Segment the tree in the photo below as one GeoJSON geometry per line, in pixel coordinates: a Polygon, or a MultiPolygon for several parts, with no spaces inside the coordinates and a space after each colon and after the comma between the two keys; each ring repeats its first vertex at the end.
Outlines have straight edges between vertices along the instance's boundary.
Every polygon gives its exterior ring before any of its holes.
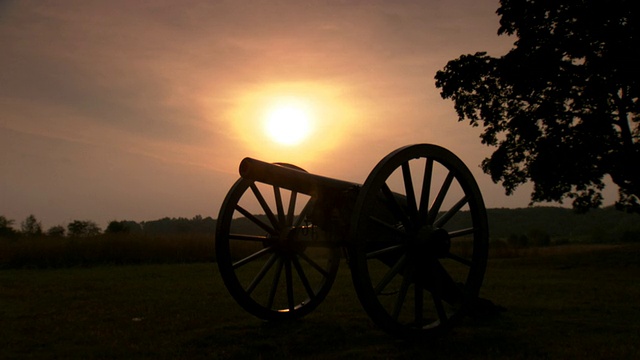
{"type": "Polygon", "coordinates": [[[501,183],[509,196],[520,184],[531,181],[534,186],[530,202],[573,200],[575,210],[585,211],[601,205],[605,174],[619,187],[617,208],[640,213],[640,151],[639,102],[640,84],[640,14],[634,1],[626,0],[594,1],[572,0],[545,1],[535,0],[501,0],[497,12],[501,17],[498,35],[515,35],[517,39],[508,54],[498,58],[488,56],[486,52],[464,55],[447,63],[446,67],[436,74],[436,87],[440,89],[443,99],[452,99],[460,121],[468,120],[472,126],[482,125],[481,142],[497,149],[481,163],[482,169],[497,183],[501,183]]]}
{"type": "Polygon", "coordinates": [[[4,216],[0,216],[0,237],[5,237],[10,238],[15,236],[16,232],[13,228],[14,220],[8,219],[4,216]]]}
{"type": "Polygon", "coordinates": [[[170,218],[166,217],[158,220],[143,222],[142,224],[142,230],[146,235],[171,234],[210,234],[215,232],[216,221],[210,217],[203,218],[201,215],[197,215],[190,219],[182,217],[178,218],[170,218]]]}
{"type": "Polygon", "coordinates": [[[42,235],[42,227],[41,223],[37,220],[33,214],[30,214],[21,224],[21,231],[24,236],[37,236],[42,235]]]}
{"type": "Polygon", "coordinates": [[[102,230],[95,222],[86,220],[85,221],[75,220],[67,225],[68,235],[71,237],[87,237],[96,236],[100,234],[102,230]]]}
{"type": "Polygon", "coordinates": [[[114,220],[110,222],[105,230],[105,233],[114,234],[121,234],[138,233],[142,232],[142,227],[137,222],[133,221],[122,220],[122,221],[114,220]]]}
{"type": "Polygon", "coordinates": [[[122,221],[117,221],[115,220],[110,222],[105,230],[105,233],[114,234],[124,233],[128,233],[128,229],[126,228],[126,224],[122,221]]]}
{"type": "Polygon", "coordinates": [[[48,235],[46,236],[55,237],[64,237],[65,233],[65,229],[63,226],[59,225],[55,225],[48,229],[46,233],[48,235]]]}

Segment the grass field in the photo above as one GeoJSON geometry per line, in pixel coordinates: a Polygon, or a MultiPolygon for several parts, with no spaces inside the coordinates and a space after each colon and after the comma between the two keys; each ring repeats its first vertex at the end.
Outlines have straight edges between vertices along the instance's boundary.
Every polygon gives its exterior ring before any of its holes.
{"type": "Polygon", "coordinates": [[[0,270],[0,359],[53,358],[85,359],[142,358],[156,359],[363,358],[556,359],[639,359],[640,353],[640,244],[609,246],[568,246],[543,249],[519,257],[490,260],[481,295],[508,309],[499,316],[468,320],[445,337],[411,342],[396,339],[377,329],[361,309],[352,286],[348,268],[343,264],[337,282],[325,302],[314,312],[302,320],[290,323],[265,323],[248,315],[234,303],[224,287],[214,264],[111,266],[84,268],[38,270],[0,270]]]}

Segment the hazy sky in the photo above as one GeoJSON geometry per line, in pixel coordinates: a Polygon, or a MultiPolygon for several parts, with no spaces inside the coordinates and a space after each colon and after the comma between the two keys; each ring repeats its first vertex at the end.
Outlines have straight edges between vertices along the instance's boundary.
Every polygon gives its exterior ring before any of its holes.
{"type": "Polygon", "coordinates": [[[479,143],[480,129],[458,122],[451,102],[442,100],[434,84],[434,74],[460,55],[484,50],[497,57],[511,49],[514,38],[498,37],[498,0],[349,1],[345,0],[305,1],[198,1],[33,1],[0,1],[0,214],[19,222],[32,213],[47,227],[77,219],[97,221],[103,227],[109,220],[153,220],[163,217],[217,216],[222,199],[236,178],[239,161],[245,156],[294,163],[312,172],[361,183],[382,156],[401,146],[414,143],[433,143],[445,146],[462,158],[476,175],[488,207],[527,207],[530,188],[525,187],[510,198],[479,169],[480,161],[493,150],[479,143]],[[266,106],[281,97],[296,97],[312,102],[315,125],[311,139],[295,147],[278,146],[265,136],[261,121],[266,106]]]}

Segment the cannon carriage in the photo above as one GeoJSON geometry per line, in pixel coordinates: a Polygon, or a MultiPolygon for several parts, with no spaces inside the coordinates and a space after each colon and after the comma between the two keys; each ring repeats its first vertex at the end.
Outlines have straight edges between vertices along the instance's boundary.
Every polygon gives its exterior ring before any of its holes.
{"type": "Polygon", "coordinates": [[[471,173],[461,160],[448,150],[432,144],[418,144],[399,148],[381,160],[362,184],[339,180],[308,173],[297,166],[281,163],[271,164],[248,158],[240,163],[240,178],[229,191],[220,209],[216,233],[216,254],[218,266],[226,287],[238,304],[251,314],[266,320],[292,319],[306,315],[318,306],[328,294],[333,283],[342,257],[346,258],[358,298],[369,317],[385,331],[402,336],[437,334],[448,329],[475,307],[484,276],[488,252],[488,226],[486,212],[480,191],[471,173]]]}

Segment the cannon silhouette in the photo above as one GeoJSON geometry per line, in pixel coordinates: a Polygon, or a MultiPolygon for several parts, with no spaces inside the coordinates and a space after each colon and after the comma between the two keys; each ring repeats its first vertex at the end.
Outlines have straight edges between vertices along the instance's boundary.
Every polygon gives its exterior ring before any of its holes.
{"type": "Polygon", "coordinates": [[[238,304],[251,314],[265,320],[291,319],[306,315],[318,306],[328,294],[336,276],[341,257],[345,257],[351,271],[353,284],[362,306],[374,323],[390,333],[403,336],[441,333],[455,324],[476,306],[485,271],[488,252],[488,226],[486,212],[481,193],[471,173],[462,161],[450,151],[433,144],[416,144],[397,149],[381,160],[362,184],[354,183],[311,174],[296,166],[282,163],[271,164],[246,157],[240,164],[240,178],[229,191],[220,209],[216,232],[216,254],[218,266],[225,285],[238,304]]]}

